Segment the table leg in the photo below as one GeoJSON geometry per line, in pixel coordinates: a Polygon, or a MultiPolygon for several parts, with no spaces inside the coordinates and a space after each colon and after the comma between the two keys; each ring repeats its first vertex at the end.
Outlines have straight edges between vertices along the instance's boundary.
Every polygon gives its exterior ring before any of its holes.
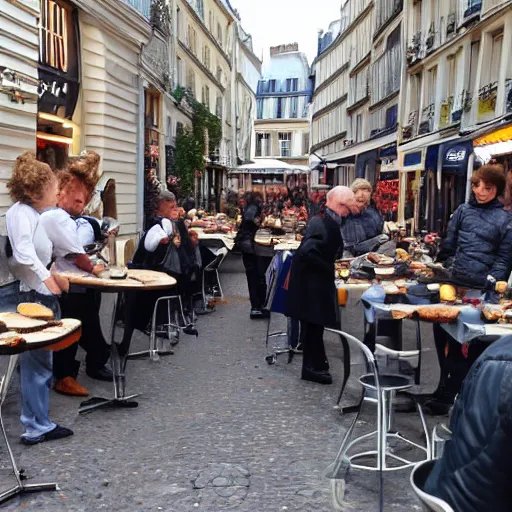
{"type": "Polygon", "coordinates": [[[138,406],[138,402],[131,400],[139,395],[137,393],[126,397],[125,390],[126,381],[125,372],[130,343],[133,332],[133,325],[131,312],[129,307],[125,312],[125,317],[123,337],[120,343],[116,342],[115,330],[117,314],[122,300],[122,294],[120,291],[117,295],[112,315],[111,334],[111,361],[113,374],[114,398],[109,399],[100,397],[94,397],[81,403],[79,410],[81,414],[106,406],[126,408],[134,408],[138,406]]]}
{"type": "Polygon", "coordinates": [[[18,355],[9,356],[9,361],[7,371],[0,381],[0,427],[2,435],[5,441],[16,482],[15,486],[7,490],[0,493],[0,504],[20,494],[28,492],[49,491],[57,491],[59,486],[55,483],[47,483],[27,484],[22,481],[27,479],[23,469],[18,469],[12,450],[9,443],[3,419],[2,410],[3,404],[7,395],[8,388],[18,360],[18,355]]]}

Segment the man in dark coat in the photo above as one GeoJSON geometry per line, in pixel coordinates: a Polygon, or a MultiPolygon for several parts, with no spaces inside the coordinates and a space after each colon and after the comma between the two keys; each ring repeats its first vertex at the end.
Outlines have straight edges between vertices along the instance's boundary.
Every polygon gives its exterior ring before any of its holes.
{"type": "Polygon", "coordinates": [[[506,336],[492,344],[479,358],[464,381],[461,393],[455,404],[451,417],[450,428],[453,437],[447,442],[442,458],[436,462],[426,483],[425,491],[446,501],[455,511],[466,512],[507,512],[511,510],[512,500],[512,488],[510,484],[512,473],[512,336],[506,336]]]}
{"type": "Polygon", "coordinates": [[[332,381],[323,341],[324,326],[335,326],[337,319],[337,304],[334,278],[336,256],[344,251],[341,230],[345,219],[349,214],[358,212],[353,193],[348,187],[337,186],[328,193],[325,211],[310,220],[303,241],[294,255],[290,272],[286,309],[286,316],[301,322],[301,341],[303,348],[303,358],[302,379],[331,385],[332,381]]]}

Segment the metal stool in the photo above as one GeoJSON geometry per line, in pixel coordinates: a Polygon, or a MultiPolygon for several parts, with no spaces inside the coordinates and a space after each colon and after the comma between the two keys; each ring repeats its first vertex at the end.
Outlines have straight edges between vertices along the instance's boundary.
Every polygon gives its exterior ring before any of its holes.
{"type": "Polygon", "coordinates": [[[149,355],[150,359],[154,361],[159,360],[159,356],[172,354],[172,351],[163,351],[162,347],[158,347],[158,334],[166,334],[172,346],[178,345],[179,341],[181,328],[186,327],[186,321],[183,309],[182,300],[180,295],[166,296],[158,298],[155,303],[151,323],[151,330],[149,336],[149,350],[131,353],[127,357],[130,359],[142,357],[149,355]],[[159,326],[156,325],[157,315],[159,304],[165,301],[167,304],[167,323],[159,326]],[[171,308],[172,301],[178,301],[179,309],[175,308],[171,308]]]}
{"type": "MultiPolygon", "coordinates": [[[[206,280],[208,275],[213,275],[215,278],[215,284],[212,288],[212,297],[218,296],[222,299],[224,296],[220,280],[219,269],[228,253],[228,249],[224,247],[219,249],[214,260],[204,267],[202,274],[202,288],[200,294],[201,294],[202,304],[201,314],[212,312],[213,310],[208,310],[208,304],[206,292],[206,280]],[[216,289],[218,289],[217,296],[216,293],[216,289]]],[[[194,296],[199,294],[197,292],[194,296]]]]}
{"type": "Polygon", "coordinates": [[[427,461],[423,461],[417,464],[412,471],[410,477],[410,482],[413,489],[422,504],[423,510],[426,512],[454,512],[453,508],[443,500],[435,496],[425,493],[424,488],[427,480],[432,470],[435,460],[429,460],[427,461]]]}
{"type": "MultiPolygon", "coordinates": [[[[426,439],[426,447],[421,446],[406,438],[393,429],[393,400],[396,392],[411,388],[412,384],[409,378],[399,375],[383,375],[379,374],[374,356],[368,347],[352,335],[338,330],[326,329],[346,339],[348,343],[355,345],[364,356],[366,364],[370,372],[361,376],[359,381],[363,388],[363,393],[354,419],[345,435],[338,453],[334,462],[328,469],[327,477],[332,478],[339,478],[340,470],[348,471],[352,468],[379,472],[400,470],[416,465],[418,461],[410,461],[393,453],[389,445],[389,439],[398,440],[425,452],[425,460],[429,460],[431,452],[430,445],[430,438],[421,406],[416,402],[419,414],[426,439]],[[359,417],[363,402],[377,403],[377,429],[368,434],[352,439],[352,435],[359,417]],[[361,443],[376,436],[376,449],[348,455],[349,450],[361,443]],[[376,457],[376,466],[354,463],[360,458],[376,457]],[[366,396],[369,390],[372,397],[366,396]],[[388,464],[392,461],[396,463],[394,465],[388,464]]],[[[382,499],[382,478],[380,478],[381,501],[382,499]]]]}

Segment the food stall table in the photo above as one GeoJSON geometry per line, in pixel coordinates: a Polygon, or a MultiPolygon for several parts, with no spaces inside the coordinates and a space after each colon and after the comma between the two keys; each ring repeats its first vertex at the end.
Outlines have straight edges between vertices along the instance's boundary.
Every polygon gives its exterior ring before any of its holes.
{"type": "Polygon", "coordinates": [[[3,437],[5,441],[8,453],[16,481],[13,487],[0,493],[0,504],[20,494],[31,492],[59,490],[56,483],[35,483],[31,484],[25,483],[26,476],[23,469],[18,469],[6,432],[2,414],[2,408],[5,401],[11,380],[16,368],[19,354],[27,351],[40,349],[51,350],[61,350],[79,341],[81,331],[81,322],[74,319],[62,319],[59,325],[48,327],[36,332],[20,335],[27,343],[13,347],[0,344],[0,355],[9,357],[8,365],[0,381],[0,424],[3,437]]]}
{"type": "MultiPolygon", "coordinates": [[[[110,398],[94,397],[81,403],[78,413],[85,413],[100,407],[109,406],[130,408],[137,407],[138,403],[132,400],[139,394],[125,395],[126,380],[125,371],[131,340],[131,335],[133,331],[133,312],[125,306],[125,322],[122,340],[118,343],[115,338],[115,327],[123,296],[131,292],[140,292],[164,290],[176,285],[176,279],[164,273],[147,270],[136,270],[128,269],[126,279],[114,279],[85,276],[79,273],[67,272],[60,273],[60,275],[67,278],[72,285],[98,290],[103,294],[115,294],[116,298],[113,310],[110,336],[111,340],[111,358],[113,375],[114,397],[110,398]]],[[[129,301],[125,302],[128,307],[129,301]]]]}
{"type": "Polygon", "coordinates": [[[218,249],[224,247],[231,251],[233,250],[235,243],[235,234],[219,233],[205,233],[202,228],[191,227],[190,229],[196,231],[198,235],[199,242],[210,250],[216,256],[218,249]]]}

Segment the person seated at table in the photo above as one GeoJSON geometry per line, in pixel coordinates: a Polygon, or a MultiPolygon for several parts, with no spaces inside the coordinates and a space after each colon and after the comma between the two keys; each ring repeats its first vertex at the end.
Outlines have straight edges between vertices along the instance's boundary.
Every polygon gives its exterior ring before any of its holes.
{"type": "MultiPolygon", "coordinates": [[[[84,242],[88,245],[95,242],[94,238],[86,240],[79,234],[85,232],[82,222],[93,228],[89,221],[80,217],[91,197],[99,178],[98,171],[100,159],[98,154],[91,152],[86,155],[70,159],[66,168],[57,173],[59,183],[58,208],[49,209],[41,215],[41,220],[52,242],[57,271],[78,273],[85,275],[99,275],[105,268],[103,264],[94,264],[84,251],[84,242]]],[[[82,320],[82,333],[79,344],[86,352],[86,374],[91,378],[104,381],[113,381],[112,371],[105,366],[110,356],[110,348],[104,337],[101,327],[99,313],[101,302],[101,295],[98,291],[72,286],[70,293],[60,299],[61,308],[64,315],[82,320]]],[[[55,390],[62,394],[74,396],[88,396],[88,390],[76,381],[81,363],[75,359],[79,345],[75,344],[54,354],[54,364],[55,390]]]]}
{"type": "Polygon", "coordinates": [[[372,201],[371,197],[373,189],[369,181],[359,178],[352,183],[351,188],[355,195],[355,199],[360,209],[360,214],[350,214],[342,230],[344,242],[344,247],[348,257],[358,256],[370,252],[377,250],[380,246],[389,240],[388,236],[383,234],[384,220],[372,201]]]}
{"type": "MultiPolygon", "coordinates": [[[[504,193],[506,181],[502,166],[498,165],[485,165],[475,172],[471,179],[472,194],[469,202],[458,207],[450,220],[446,236],[442,243],[437,261],[442,262],[455,282],[466,287],[481,289],[485,287],[489,275],[497,281],[508,281],[512,268],[512,216],[504,208],[498,197],[504,193]]],[[[452,405],[464,378],[472,364],[485,348],[485,344],[474,341],[469,344],[468,354],[463,354],[461,350],[462,345],[445,332],[440,325],[434,325],[434,335],[438,359],[441,371],[440,383],[431,400],[427,402],[427,410],[433,414],[446,414],[452,405]]]]}
{"type": "Polygon", "coordinates": [[[251,306],[250,317],[252,319],[268,318],[268,311],[264,310],[267,291],[266,279],[265,275],[266,269],[266,260],[257,254],[255,236],[264,219],[262,212],[262,195],[258,193],[247,192],[243,199],[243,207],[242,222],[238,230],[235,240],[235,246],[242,254],[242,259],[245,269],[251,306]]]}
{"type": "Polygon", "coordinates": [[[424,487],[425,492],[444,500],[457,512],[507,512],[511,510],[512,490],[510,483],[512,476],[512,336],[505,336],[490,345],[477,360],[464,381],[461,392],[454,406],[450,421],[451,439],[447,441],[441,459],[436,461],[424,487]]]}
{"type": "MultiPolygon", "coordinates": [[[[6,186],[14,203],[6,213],[7,232],[10,244],[9,264],[12,274],[19,282],[19,302],[39,302],[51,309],[56,319],[61,318],[58,297],[69,290],[69,282],[48,270],[52,259],[52,244],[40,220],[40,212],[55,206],[57,201],[58,181],[48,165],[38,161],[33,153],[26,152],[17,158],[12,175],[6,186]]],[[[24,430],[21,439],[22,444],[31,445],[46,441],[60,439],[73,435],[73,431],[51,421],[49,415],[50,387],[52,380],[52,352],[42,349],[23,352],[20,356],[20,372],[22,399],[21,420],[24,430]]]]}

